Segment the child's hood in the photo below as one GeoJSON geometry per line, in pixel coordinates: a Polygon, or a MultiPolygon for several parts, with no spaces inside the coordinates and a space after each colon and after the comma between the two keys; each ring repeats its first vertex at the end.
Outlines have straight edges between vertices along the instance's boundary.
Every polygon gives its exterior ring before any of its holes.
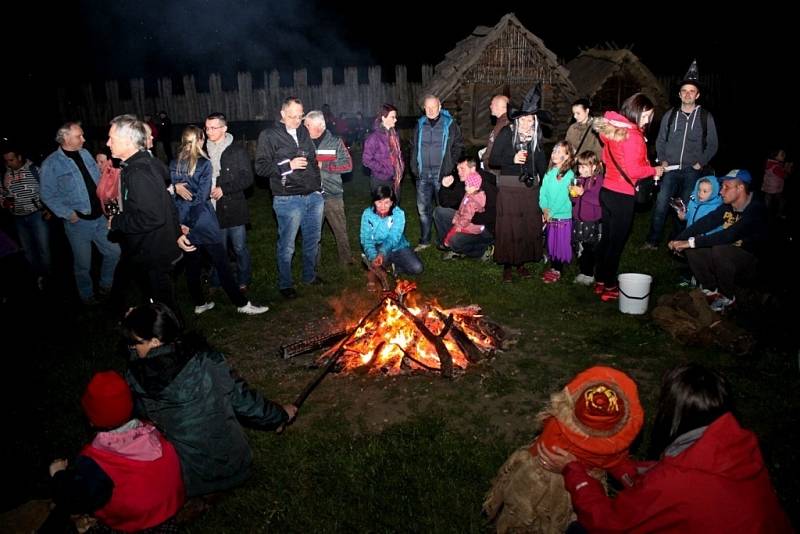
{"type": "Polygon", "coordinates": [[[720,203],[721,199],[719,195],[720,189],[719,181],[716,176],[711,175],[711,176],[702,177],[697,180],[695,184],[692,196],[699,204],[713,203],[720,203]],[[711,184],[712,188],[712,192],[708,199],[704,201],[700,201],[698,196],[699,186],[702,180],[708,180],[711,184]]]}

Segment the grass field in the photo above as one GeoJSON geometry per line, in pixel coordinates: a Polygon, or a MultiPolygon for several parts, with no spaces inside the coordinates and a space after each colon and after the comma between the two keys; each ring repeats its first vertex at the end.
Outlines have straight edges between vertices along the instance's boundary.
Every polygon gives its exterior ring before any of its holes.
{"type": "MultiPolygon", "coordinates": [[[[438,300],[444,307],[478,303],[493,320],[522,332],[516,347],[448,381],[433,375],[382,376],[330,375],[307,401],[296,423],[283,434],[249,432],[255,455],[253,477],[188,528],[193,532],[481,532],[489,528],[479,511],[483,496],[508,453],[532,438],[533,419],[551,392],[559,389],[578,371],[597,363],[618,367],[635,377],[647,415],[645,431],[632,452],[641,456],[647,448],[658,383],[664,371],[681,362],[697,361],[721,370],[734,384],[741,423],[757,432],[768,467],[786,509],[797,521],[800,499],[798,452],[789,438],[798,422],[796,335],[787,316],[758,322],[759,344],[754,354],[738,357],[716,350],[680,346],[646,316],[624,316],[614,305],[600,302],[589,289],[570,283],[576,272],[569,270],[558,284],[544,285],[539,278],[502,285],[499,266],[469,260],[443,261],[432,247],[421,254],[426,270],[417,280],[420,294],[438,300]]],[[[67,305],[42,302],[3,312],[4,335],[16,341],[3,350],[6,371],[2,375],[7,423],[3,448],[7,465],[2,508],[47,495],[47,466],[53,458],[74,455],[89,436],[77,399],[93,371],[124,366],[112,320],[100,310],[85,312],[67,305]]],[[[375,297],[364,290],[366,276],[360,266],[339,268],[331,231],[323,230],[323,286],[298,286],[298,300],[282,300],[276,288],[275,242],[276,232],[268,191],[257,188],[249,203],[253,221],[248,241],[254,260],[253,298],[272,307],[263,317],[243,317],[219,294],[216,308],[196,319],[187,305],[183,314],[218,348],[226,353],[240,374],[272,400],[289,403],[317,371],[309,369],[310,355],[284,361],[276,356],[280,344],[336,328],[370,307],[375,297]]],[[[645,272],[654,276],[654,297],[676,291],[677,270],[666,252],[639,251],[650,213],[638,214],[635,229],[622,263],[621,272],[645,272]]],[[[369,200],[366,178],[356,171],[344,187],[352,248],[358,253],[358,221],[369,200]]],[[[401,201],[410,221],[405,235],[414,244],[419,235],[412,183],[405,184],[401,201]]],[[[188,304],[184,281],[179,281],[183,302],[188,304]]]]}

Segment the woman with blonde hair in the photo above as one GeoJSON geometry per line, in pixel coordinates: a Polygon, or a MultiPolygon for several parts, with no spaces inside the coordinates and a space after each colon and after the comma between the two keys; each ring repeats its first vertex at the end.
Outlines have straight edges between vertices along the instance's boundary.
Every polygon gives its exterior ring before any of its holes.
{"type": "Polygon", "coordinates": [[[255,315],[268,311],[269,307],[254,305],[240,292],[229,266],[223,236],[210,197],[212,186],[212,164],[203,150],[204,136],[203,130],[197,126],[191,125],[185,128],[181,137],[181,144],[177,158],[170,163],[171,181],[175,191],[175,200],[182,233],[178,242],[180,247],[185,251],[187,280],[191,296],[195,305],[194,313],[199,315],[213,308],[215,304],[211,301],[206,302],[202,289],[201,276],[202,256],[209,256],[214,267],[217,271],[224,291],[240,313],[255,315]]]}

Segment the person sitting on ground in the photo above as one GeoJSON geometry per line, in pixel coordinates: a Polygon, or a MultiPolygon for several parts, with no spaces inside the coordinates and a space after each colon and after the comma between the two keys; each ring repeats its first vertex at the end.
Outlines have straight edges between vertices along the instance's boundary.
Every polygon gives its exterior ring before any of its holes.
{"type": "Polygon", "coordinates": [[[452,238],[457,234],[462,234],[479,235],[483,233],[486,225],[476,224],[472,222],[475,214],[484,212],[487,199],[485,192],[481,190],[482,178],[479,173],[473,172],[466,178],[464,183],[465,193],[457,211],[453,217],[451,227],[444,239],[444,243],[445,247],[450,247],[452,238]]]}
{"type": "Polygon", "coordinates": [[[366,260],[370,263],[369,284],[372,288],[377,282],[372,270],[379,269],[394,269],[397,273],[414,275],[422,273],[423,265],[419,257],[411,248],[404,234],[406,218],[404,212],[396,203],[396,199],[393,188],[388,185],[382,185],[372,191],[373,206],[367,208],[362,212],[360,231],[360,241],[366,260]]]}
{"type": "Polygon", "coordinates": [[[65,459],[54,460],[49,469],[53,485],[55,507],[40,532],[65,532],[71,514],[90,514],[106,527],[115,531],[132,532],[156,527],[167,533],[169,526],[175,528],[174,517],[183,505],[185,497],[180,464],[176,450],[152,424],[132,417],[133,404],[131,392],[124,378],[116,371],[102,371],[94,374],[81,398],[81,405],[92,426],[99,430],[90,444],[86,445],[71,464],[65,459]]]}
{"type": "Polygon", "coordinates": [[[752,180],[750,173],[745,170],[735,169],[719,179],[723,181],[721,192],[722,205],[687,228],[668,244],[669,248],[676,252],[684,251],[692,273],[712,301],[712,309],[721,313],[735,302],[735,297],[741,280],[755,277],[758,255],[767,235],[767,223],[765,207],[749,190],[752,180]],[[708,234],[721,225],[723,230],[708,234]]]}
{"type": "Polygon", "coordinates": [[[134,308],[123,321],[122,330],[130,349],[130,359],[126,377],[134,396],[136,413],[155,423],[175,446],[180,459],[187,497],[193,497],[229,489],[242,483],[249,477],[252,455],[242,424],[261,430],[276,430],[294,419],[297,408],[290,404],[280,405],[265,399],[242,379],[236,376],[222,354],[212,349],[198,336],[183,335],[176,317],[168,307],[158,302],[134,308]]]}
{"type": "MultiPolygon", "coordinates": [[[[706,215],[712,212],[722,204],[722,199],[719,194],[719,182],[715,176],[707,176],[697,180],[693,193],[690,196],[689,201],[684,210],[677,209],[677,215],[680,220],[685,222],[687,227],[692,225],[706,215]]],[[[723,228],[720,226],[706,233],[712,233],[723,228]]]]}
{"type": "Polygon", "coordinates": [[[561,478],[547,471],[539,460],[540,444],[549,449],[555,446],[568,450],[588,466],[592,477],[605,480],[605,470],[624,482],[632,475],[624,469],[630,446],[642,427],[644,416],[635,382],[625,373],[609,367],[595,366],[580,372],[560,391],[551,395],[549,405],[536,416],[542,430],[534,441],[513,453],[501,468],[483,504],[483,509],[490,520],[495,521],[497,532],[564,532],[573,517],[572,504],[561,478]]]}
{"type": "Polygon", "coordinates": [[[627,473],[640,473],[612,499],[606,496],[603,486],[588,473],[585,463],[574,454],[559,447],[538,447],[540,464],[550,472],[563,474],[563,483],[570,495],[580,525],[588,532],[625,533],[681,532],[685,533],[740,532],[788,533],[793,531],[776,495],[760,452],[756,436],[741,427],[731,411],[732,396],[728,383],[719,373],[696,364],[686,364],[669,371],[663,379],[651,447],[661,458],[656,462],[635,462],[627,459],[627,473]]]}

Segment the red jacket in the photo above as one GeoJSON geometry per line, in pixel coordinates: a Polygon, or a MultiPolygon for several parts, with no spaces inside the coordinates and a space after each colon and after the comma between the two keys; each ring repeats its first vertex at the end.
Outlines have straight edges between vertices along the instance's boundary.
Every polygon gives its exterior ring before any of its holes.
{"type": "Polygon", "coordinates": [[[742,428],[729,412],[716,420],[695,443],[675,457],[666,456],[636,481],[633,487],[625,489],[613,499],[606,496],[599,482],[588,475],[584,467],[577,462],[569,463],[564,472],[565,484],[570,494],[580,523],[590,532],[648,532],[710,533],[715,532],[760,533],[791,533],[792,529],[773,489],[754,434],[742,428]]]}
{"type": "Polygon", "coordinates": [[[633,196],[635,189],[623,178],[611,157],[612,152],[616,161],[622,168],[632,182],[636,184],[638,180],[655,175],[655,168],[649,164],[645,139],[640,129],[623,116],[615,112],[606,112],[604,116],[605,122],[600,128],[601,139],[604,144],[602,159],[606,170],[603,188],[613,191],[633,196]]]}
{"type": "Polygon", "coordinates": [[[114,486],[111,498],[105,505],[93,514],[105,524],[113,529],[128,532],[134,532],[159,525],[176,514],[184,502],[184,489],[178,456],[173,446],[150,423],[120,434],[102,433],[80,453],[94,460],[113,482],[114,486]]]}

